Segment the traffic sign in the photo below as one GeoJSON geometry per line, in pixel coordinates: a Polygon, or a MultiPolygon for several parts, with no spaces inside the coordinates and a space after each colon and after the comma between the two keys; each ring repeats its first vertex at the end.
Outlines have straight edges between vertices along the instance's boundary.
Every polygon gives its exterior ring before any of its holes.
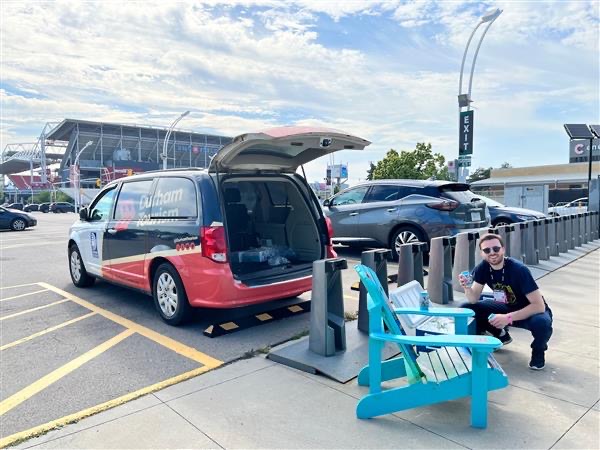
{"type": "Polygon", "coordinates": [[[472,110],[460,112],[459,137],[459,155],[469,155],[473,153],[473,141],[474,111],[472,110]]]}

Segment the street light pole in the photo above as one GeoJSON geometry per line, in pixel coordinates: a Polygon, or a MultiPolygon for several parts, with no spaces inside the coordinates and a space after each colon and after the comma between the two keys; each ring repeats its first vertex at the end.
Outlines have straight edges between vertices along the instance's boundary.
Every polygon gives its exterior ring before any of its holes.
{"type": "Polygon", "coordinates": [[[182,119],[187,116],[190,112],[189,110],[181,114],[171,125],[168,130],[164,140],[162,156],[163,162],[163,170],[167,170],[167,163],[168,159],[167,154],[167,148],[169,139],[172,132],[177,123],[182,119]]]}
{"type": "Polygon", "coordinates": [[[75,206],[76,212],[79,212],[80,204],[81,204],[80,197],[80,172],[78,164],[79,158],[83,151],[91,145],[93,144],[93,141],[88,141],[81,150],[79,150],[76,156],[74,164],[76,171],[76,179],[75,186],[76,184],[75,206]]]}
{"type": "MultiPolygon", "coordinates": [[[[458,100],[459,124],[459,135],[461,134],[463,125],[460,120],[461,116],[462,108],[465,107],[467,111],[470,111],[472,85],[474,70],[478,54],[483,40],[493,22],[500,16],[503,10],[498,9],[485,15],[481,18],[472,32],[467,42],[461,64],[459,80],[458,100]],[[462,94],[462,86],[464,67],[467,54],[470,44],[478,28],[484,23],[488,23],[480,38],[473,57],[467,94],[462,94]]],[[[461,154],[459,149],[459,166],[458,170],[459,176],[459,181],[465,182],[468,175],[468,166],[460,168],[461,154]]],[[[472,134],[473,124],[470,122],[471,132],[470,130],[472,140],[472,134]]],[[[472,144],[471,146],[468,154],[472,154],[472,144]]]]}

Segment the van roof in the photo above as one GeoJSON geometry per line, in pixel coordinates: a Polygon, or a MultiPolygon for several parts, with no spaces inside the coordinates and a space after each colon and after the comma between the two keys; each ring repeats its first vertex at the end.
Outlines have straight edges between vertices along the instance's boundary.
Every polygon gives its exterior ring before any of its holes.
{"type": "Polygon", "coordinates": [[[159,170],[149,171],[117,179],[110,182],[105,186],[110,186],[114,184],[117,184],[122,181],[129,180],[143,179],[149,176],[154,177],[165,175],[184,175],[188,176],[192,175],[196,175],[204,173],[208,173],[207,169],[201,168],[172,168],[174,169],[159,170]]]}
{"type": "Polygon", "coordinates": [[[460,185],[465,186],[467,190],[470,185],[463,183],[459,183],[451,181],[443,180],[425,180],[403,179],[384,179],[380,180],[375,180],[362,182],[357,184],[356,186],[366,185],[389,184],[408,186],[415,187],[435,187],[460,185]]]}

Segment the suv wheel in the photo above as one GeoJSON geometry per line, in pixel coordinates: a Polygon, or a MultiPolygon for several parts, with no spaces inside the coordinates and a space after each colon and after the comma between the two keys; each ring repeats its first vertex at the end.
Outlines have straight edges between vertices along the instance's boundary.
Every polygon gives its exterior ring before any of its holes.
{"type": "Polygon", "coordinates": [[[415,228],[408,226],[400,226],[394,233],[390,242],[390,248],[392,252],[392,258],[397,261],[401,245],[406,244],[420,242],[428,242],[423,236],[422,232],[421,232],[415,228]]]}
{"type": "Polygon", "coordinates": [[[153,281],[153,296],[156,308],[163,320],[170,325],[178,325],[185,321],[189,316],[190,308],[183,284],[177,271],[171,264],[163,263],[157,268],[153,281]]]}
{"type": "Polygon", "coordinates": [[[86,270],[79,251],[77,245],[72,245],[69,249],[69,266],[71,278],[74,285],[78,287],[86,287],[90,286],[95,282],[95,278],[89,275],[86,270]]]}
{"type": "Polygon", "coordinates": [[[26,226],[26,224],[25,220],[20,218],[16,218],[11,222],[10,227],[13,231],[21,231],[25,230],[26,226]]]}
{"type": "Polygon", "coordinates": [[[500,219],[499,219],[491,226],[495,227],[499,227],[512,224],[512,221],[502,218],[500,219]]]}

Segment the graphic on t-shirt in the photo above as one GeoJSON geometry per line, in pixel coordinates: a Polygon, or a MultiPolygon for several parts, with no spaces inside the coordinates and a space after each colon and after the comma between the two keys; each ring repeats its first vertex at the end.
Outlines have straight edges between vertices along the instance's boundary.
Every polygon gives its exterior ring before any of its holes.
{"type": "Polygon", "coordinates": [[[506,285],[502,283],[498,282],[499,283],[493,283],[491,287],[492,287],[492,290],[497,291],[495,290],[504,291],[504,293],[505,291],[507,304],[512,304],[516,303],[516,296],[512,289],[510,285],[506,285]]]}

